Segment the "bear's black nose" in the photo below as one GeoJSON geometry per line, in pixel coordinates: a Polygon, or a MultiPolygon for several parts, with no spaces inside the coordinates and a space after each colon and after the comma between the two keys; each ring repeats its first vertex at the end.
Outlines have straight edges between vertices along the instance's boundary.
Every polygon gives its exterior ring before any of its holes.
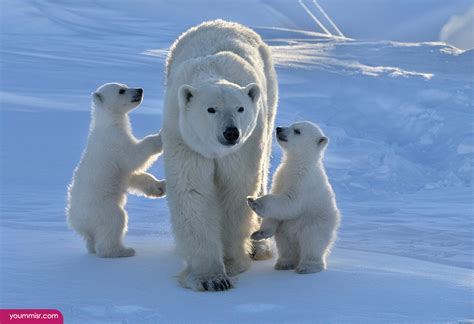
{"type": "Polygon", "coordinates": [[[227,127],[223,133],[224,138],[228,141],[232,143],[234,143],[238,140],[239,136],[240,136],[239,131],[236,127],[227,127]]]}
{"type": "Polygon", "coordinates": [[[282,132],[282,128],[281,127],[277,127],[276,130],[277,134],[282,132]]]}

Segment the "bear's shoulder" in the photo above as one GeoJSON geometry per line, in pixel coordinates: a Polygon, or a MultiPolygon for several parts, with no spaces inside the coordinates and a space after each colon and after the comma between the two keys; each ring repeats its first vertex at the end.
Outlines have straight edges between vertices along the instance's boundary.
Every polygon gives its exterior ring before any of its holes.
{"type": "Polygon", "coordinates": [[[221,20],[206,21],[197,26],[191,28],[178,37],[171,47],[166,63],[166,75],[169,76],[172,67],[175,63],[180,64],[184,61],[191,58],[209,55],[228,50],[232,48],[236,49],[244,44],[249,48],[257,48],[264,43],[259,35],[249,28],[237,23],[221,20]]]}

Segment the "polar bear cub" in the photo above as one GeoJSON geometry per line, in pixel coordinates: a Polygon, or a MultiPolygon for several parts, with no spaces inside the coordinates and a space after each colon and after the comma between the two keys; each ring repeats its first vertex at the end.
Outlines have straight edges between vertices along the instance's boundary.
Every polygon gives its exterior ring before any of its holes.
{"type": "Polygon", "coordinates": [[[279,254],[275,269],[280,270],[296,269],[296,272],[301,274],[318,272],[327,268],[327,257],[336,238],[336,234],[340,221],[340,214],[336,205],[335,196],[322,163],[323,155],[329,141],[318,126],[310,122],[299,122],[286,127],[276,127],[278,144],[283,148],[283,159],[274,176],[273,181],[272,193],[258,198],[249,197],[247,201],[252,210],[263,219],[260,229],[252,234],[252,239],[257,240],[265,239],[274,235],[279,254]]]}
{"type": "Polygon", "coordinates": [[[149,173],[144,172],[157,158],[162,151],[161,135],[150,135],[141,140],[137,140],[132,133],[128,113],[140,104],[143,98],[143,88],[128,88],[125,84],[109,83],[101,86],[92,95],[92,118],[87,146],[77,167],[74,172],[73,179],[68,189],[68,196],[67,219],[70,227],[83,236],[89,253],[96,253],[100,257],[129,257],[135,254],[134,249],[125,247],[122,241],[127,229],[127,214],[124,208],[126,201],[126,194],[127,190],[150,197],[162,197],[165,193],[165,181],[159,181],[149,173]]]}

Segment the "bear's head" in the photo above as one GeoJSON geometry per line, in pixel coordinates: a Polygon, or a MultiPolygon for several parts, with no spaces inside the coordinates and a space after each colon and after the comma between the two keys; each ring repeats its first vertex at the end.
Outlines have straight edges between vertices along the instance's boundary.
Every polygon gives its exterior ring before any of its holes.
{"type": "Polygon", "coordinates": [[[224,81],[219,81],[196,88],[189,85],[182,85],[178,90],[179,111],[179,126],[181,135],[188,146],[205,157],[212,158],[221,157],[235,151],[250,137],[254,130],[258,119],[259,109],[260,88],[257,84],[251,83],[243,87],[224,81]]]}
{"type": "Polygon", "coordinates": [[[276,133],[277,141],[287,155],[297,157],[306,157],[314,159],[320,159],[323,155],[323,153],[329,142],[329,140],[317,125],[307,121],[293,123],[287,127],[276,127],[276,133]]]}
{"type": "Polygon", "coordinates": [[[139,105],[143,99],[143,88],[129,88],[126,84],[112,83],[108,83],[99,87],[92,95],[94,106],[102,111],[115,114],[125,114],[127,113],[139,105]]]}

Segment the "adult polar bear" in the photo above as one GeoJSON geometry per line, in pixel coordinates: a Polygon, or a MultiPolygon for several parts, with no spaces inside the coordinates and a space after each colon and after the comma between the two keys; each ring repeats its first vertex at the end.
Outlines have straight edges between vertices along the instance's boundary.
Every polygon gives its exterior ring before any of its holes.
{"type": "Polygon", "coordinates": [[[177,249],[187,264],[179,277],[180,285],[196,290],[226,290],[233,286],[229,278],[247,270],[250,265],[250,252],[255,260],[270,257],[271,251],[266,241],[250,243],[249,238],[258,225],[257,219],[246,203],[246,196],[262,195],[266,191],[272,136],[278,93],[276,76],[269,48],[255,31],[236,23],[217,20],[203,23],[190,29],[180,36],[172,46],[167,60],[166,73],[167,80],[162,135],[164,146],[164,161],[167,184],[167,192],[177,249]]]}

